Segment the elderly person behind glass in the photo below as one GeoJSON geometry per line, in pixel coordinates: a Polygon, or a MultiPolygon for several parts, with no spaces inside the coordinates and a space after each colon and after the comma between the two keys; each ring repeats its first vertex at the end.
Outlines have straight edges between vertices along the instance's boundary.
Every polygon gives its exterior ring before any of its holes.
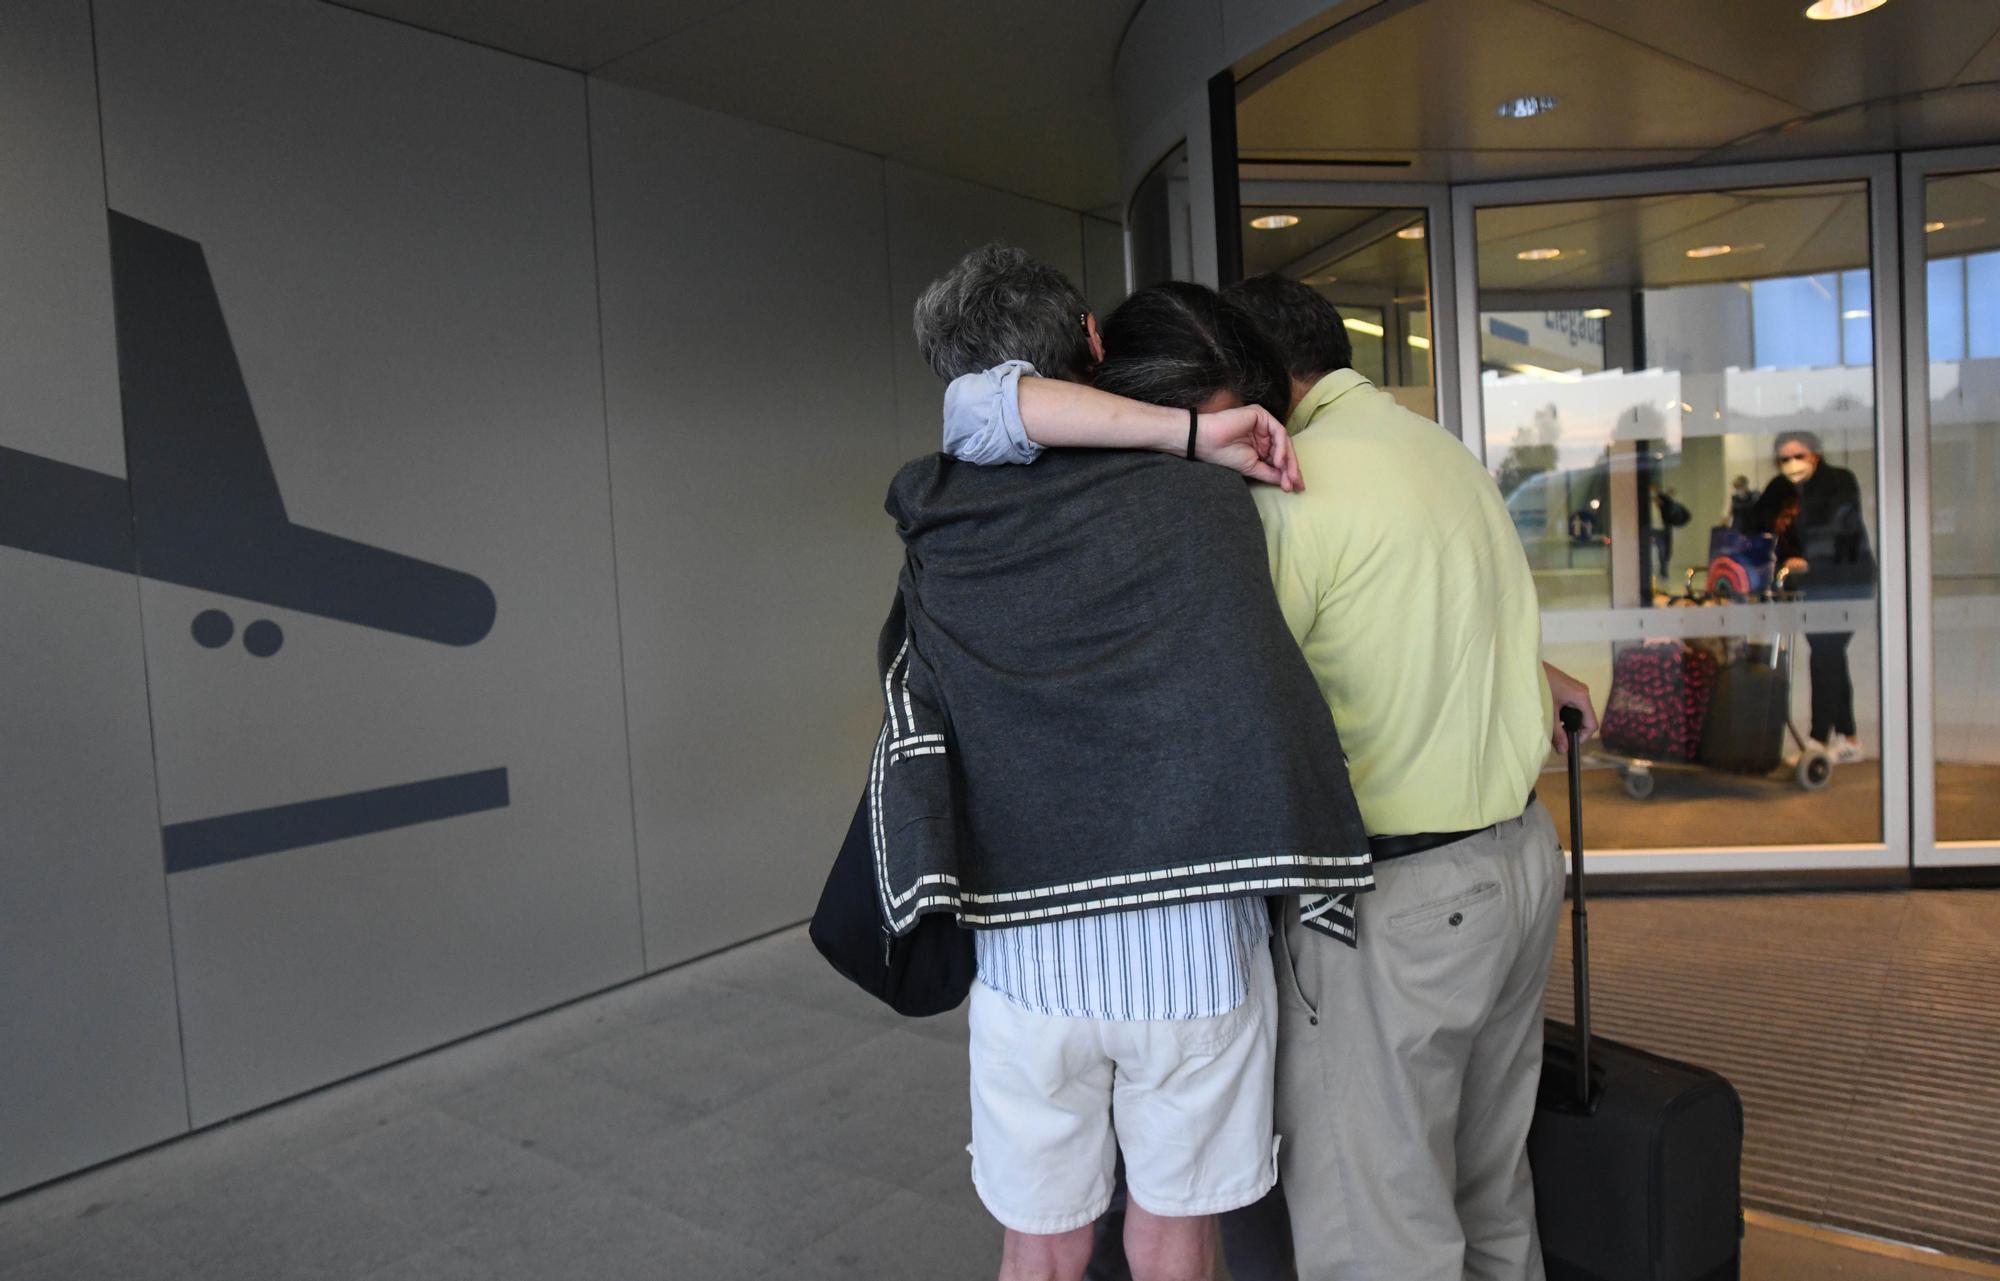
{"type": "MultiPolygon", "coordinates": [[[[1746,521],[1748,532],[1775,535],[1778,565],[1788,572],[1788,584],[1803,591],[1808,600],[1867,598],[1874,591],[1875,567],[1863,515],[1861,488],[1853,472],[1825,462],[1822,440],[1811,431],[1791,431],[1778,436],[1774,454],[1779,473],[1753,504],[1746,521]]],[[[1864,749],[1858,738],[1847,652],[1852,632],[1809,633],[1811,696],[1811,739],[1844,764],[1863,759],[1864,749]]]]}

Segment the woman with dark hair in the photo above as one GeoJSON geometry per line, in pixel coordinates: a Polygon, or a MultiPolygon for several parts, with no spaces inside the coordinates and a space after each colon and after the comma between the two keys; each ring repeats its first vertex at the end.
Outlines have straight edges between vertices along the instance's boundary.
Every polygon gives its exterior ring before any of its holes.
{"type": "MultiPolygon", "coordinates": [[[[1775,535],[1778,566],[1786,572],[1788,585],[1801,589],[1808,600],[1868,598],[1873,592],[1876,570],[1863,517],[1861,488],[1853,471],[1825,463],[1823,443],[1814,432],[1800,430],[1780,434],[1773,452],[1780,475],[1769,483],[1749,512],[1746,532],[1775,535]]],[[[1809,634],[1811,694],[1811,738],[1844,764],[1859,761],[1864,755],[1857,733],[1847,652],[1852,632],[1809,634]]]]}
{"type": "Polygon", "coordinates": [[[1277,351],[1246,312],[1211,289],[1190,282],[1170,281],[1138,291],[1110,313],[1103,327],[1104,358],[1090,380],[1098,390],[1157,405],[1208,412],[1255,404],[1282,421],[1289,408],[1290,386],[1285,366],[1277,351]]]}

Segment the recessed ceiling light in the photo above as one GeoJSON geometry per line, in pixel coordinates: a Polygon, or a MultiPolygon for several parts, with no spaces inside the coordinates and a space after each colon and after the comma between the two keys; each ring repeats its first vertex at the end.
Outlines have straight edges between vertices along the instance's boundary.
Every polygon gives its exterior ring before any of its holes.
{"type": "Polygon", "coordinates": [[[1250,223],[1253,228],[1261,230],[1273,230],[1289,228],[1298,225],[1300,217],[1289,214],[1269,214],[1252,219],[1250,223]]]}
{"type": "Polygon", "coordinates": [[[1854,17],[1882,7],[1889,0],[1815,0],[1804,10],[1804,16],[1811,20],[1828,21],[1854,17]]]}
{"type": "Polygon", "coordinates": [[[1927,233],[1933,233],[1945,229],[1947,223],[1941,220],[1933,220],[1924,223],[1924,231],[1927,233]]]}
{"type": "Polygon", "coordinates": [[[1866,319],[1870,317],[1871,313],[1865,309],[1849,309],[1841,313],[1841,319],[1846,320],[1866,319]]]}
{"type": "Polygon", "coordinates": [[[1526,95],[1513,98],[1503,102],[1496,109],[1499,116],[1506,119],[1526,119],[1552,111],[1558,104],[1558,99],[1547,95],[1526,95]]]}
{"type": "Polygon", "coordinates": [[[1693,259],[1702,259],[1730,254],[1735,251],[1735,247],[1728,244],[1717,244],[1691,248],[1685,251],[1686,257],[1693,259]]]}
{"type": "Polygon", "coordinates": [[[1410,347],[1420,350],[1429,350],[1432,345],[1429,338],[1423,335],[1412,334],[1407,336],[1406,341],[1410,347]]]}
{"type": "Polygon", "coordinates": [[[1373,322],[1351,318],[1343,318],[1343,324],[1347,329],[1374,337],[1382,337],[1385,331],[1381,325],[1373,322]]]}
{"type": "Polygon", "coordinates": [[[1426,234],[1425,227],[1421,224],[1415,224],[1399,230],[1395,233],[1397,237],[1406,240],[1419,240],[1424,239],[1426,234]]]}
{"type": "Polygon", "coordinates": [[[1559,248],[1551,247],[1542,247],[1519,251],[1516,255],[1517,259],[1523,261],[1542,261],[1553,260],[1561,257],[1564,251],[1559,248]]]}
{"type": "Polygon", "coordinates": [[[1606,318],[1613,314],[1611,308],[1597,307],[1584,310],[1583,317],[1590,319],[1601,319],[1606,318]]]}
{"type": "Polygon", "coordinates": [[[1985,217],[1973,217],[1964,219],[1927,221],[1924,225],[1925,233],[1932,233],[1949,229],[1961,229],[1981,224],[1985,221],[1985,217]]]}

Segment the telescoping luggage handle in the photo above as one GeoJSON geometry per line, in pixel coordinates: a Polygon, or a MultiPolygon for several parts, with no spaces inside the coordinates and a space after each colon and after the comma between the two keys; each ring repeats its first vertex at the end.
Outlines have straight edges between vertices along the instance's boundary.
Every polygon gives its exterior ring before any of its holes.
{"type": "Polygon", "coordinates": [[[1560,709],[1560,719],[1566,738],[1570,814],[1573,990],[1575,1001],[1575,1089],[1577,1106],[1587,1110],[1590,1104],[1590,1011],[1587,908],[1585,897],[1579,750],[1583,716],[1578,708],[1567,706],[1560,709]]]}

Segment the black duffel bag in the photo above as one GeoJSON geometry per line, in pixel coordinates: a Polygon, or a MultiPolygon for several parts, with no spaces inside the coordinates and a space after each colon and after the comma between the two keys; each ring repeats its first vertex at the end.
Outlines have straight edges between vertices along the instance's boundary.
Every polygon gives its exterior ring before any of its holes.
{"type": "Polygon", "coordinates": [[[881,1002],[904,1016],[925,1017],[955,1010],[968,996],[976,971],[971,931],[960,928],[952,912],[924,914],[910,931],[899,938],[890,934],[881,914],[869,827],[869,799],[865,790],[824,887],[808,931],[813,942],[832,967],[881,1002]]]}

